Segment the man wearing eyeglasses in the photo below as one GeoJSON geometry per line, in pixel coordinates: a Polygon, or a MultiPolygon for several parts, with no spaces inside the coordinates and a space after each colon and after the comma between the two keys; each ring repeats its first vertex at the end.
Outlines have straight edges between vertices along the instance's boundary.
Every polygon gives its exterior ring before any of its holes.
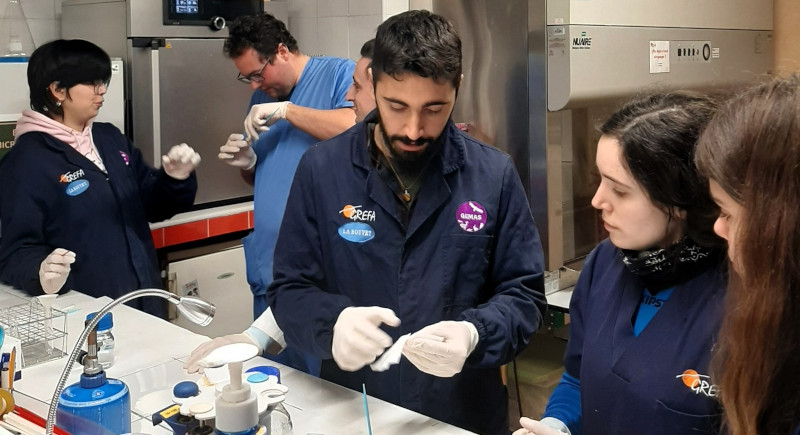
{"type": "MultiPolygon", "coordinates": [[[[330,57],[310,57],[300,52],[296,40],[289,32],[284,23],[269,14],[240,17],[231,24],[224,48],[225,54],[232,59],[239,72],[238,80],[251,86],[253,92],[244,125],[245,134],[233,133],[220,149],[219,159],[241,170],[243,178],[254,185],[254,231],[243,239],[246,258],[247,278],[254,296],[254,319],[267,309],[265,291],[272,279],[273,252],[289,191],[298,161],[308,147],[319,141],[328,139],[344,131],[356,122],[352,103],[344,99],[350,86],[355,65],[352,60],[330,57]]],[[[319,373],[319,360],[308,359],[288,349],[276,360],[313,374],[319,373]]]]}

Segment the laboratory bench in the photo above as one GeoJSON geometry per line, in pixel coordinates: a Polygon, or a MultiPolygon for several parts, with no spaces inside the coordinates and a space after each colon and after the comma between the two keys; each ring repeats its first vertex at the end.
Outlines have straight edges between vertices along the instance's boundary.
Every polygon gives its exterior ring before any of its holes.
{"type": "MultiPolygon", "coordinates": [[[[109,377],[121,380],[128,386],[131,396],[132,432],[165,435],[173,433],[165,423],[154,427],[150,420],[152,414],[170,405],[171,389],[176,383],[186,380],[199,381],[200,375],[189,375],[182,368],[184,361],[195,347],[209,339],[205,336],[194,333],[174,324],[120,304],[112,310],[114,318],[112,332],[115,338],[115,362],[106,372],[109,377]]],[[[361,393],[340,386],[260,357],[256,357],[244,363],[244,368],[262,365],[278,366],[281,373],[281,383],[289,388],[284,404],[291,417],[294,435],[317,434],[362,434],[367,432],[361,393]]],[[[410,433],[419,434],[468,434],[469,432],[370,396],[368,400],[372,432],[382,434],[410,433]]],[[[23,368],[22,379],[14,383],[14,397],[18,404],[46,418],[49,403],[66,361],[65,357],[23,368]]],[[[111,301],[108,297],[94,298],[74,291],[57,297],[53,307],[66,313],[67,335],[65,352],[70,353],[83,329],[85,315],[100,309],[111,301]]],[[[27,302],[31,299],[24,294],[7,286],[0,285],[0,308],[27,302]]],[[[65,385],[77,382],[83,367],[76,362],[65,385]]]]}

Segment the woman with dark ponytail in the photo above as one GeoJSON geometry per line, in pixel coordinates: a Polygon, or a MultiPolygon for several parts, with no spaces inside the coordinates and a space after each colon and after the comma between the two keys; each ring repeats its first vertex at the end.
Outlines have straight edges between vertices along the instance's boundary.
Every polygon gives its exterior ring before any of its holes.
{"type": "Polygon", "coordinates": [[[601,180],[591,204],[600,211],[608,237],[587,257],[570,303],[570,335],[564,362],[565,374],[550,399],[541,422],[523,418],[519,434],[547,435],[564,433],[579,434],[715,434],[719,431],[721,412],[716,396],[718,390],[709,376],[712,351],[720,321],[726,284],[723,241],[712,232],[718,210],[708,192],[707,184],[697,171],[693,159],[697,139],[717,107],[714,100],[704,95],[687,92],[674,92],[651,95],[629,102],[603,125],[595,159],[601,180]]]}

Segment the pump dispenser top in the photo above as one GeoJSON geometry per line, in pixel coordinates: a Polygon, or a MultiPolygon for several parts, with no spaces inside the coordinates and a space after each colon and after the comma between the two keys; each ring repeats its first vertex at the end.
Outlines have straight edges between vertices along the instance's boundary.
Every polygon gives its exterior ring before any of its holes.
{"type": "Polygon", "coordinates": [[[224,386],[215,399],[216,420],[215,425],[217,434],[256,434],[259,425],[258,404],[256,395],[252,392],[249,384],[242,382],[243,362],[259,354],[259,349],[254,345],[246,343],[234,343],[217,348],[199,362],[202,367],[214,367],[228,364],[230,384],[224,386]]]}

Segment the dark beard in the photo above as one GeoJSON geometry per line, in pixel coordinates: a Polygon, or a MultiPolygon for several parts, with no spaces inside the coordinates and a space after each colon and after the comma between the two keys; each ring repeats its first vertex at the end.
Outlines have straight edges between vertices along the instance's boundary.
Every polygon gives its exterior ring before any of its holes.
{"type": "Polygon", "coordinates": [[[395,135],[391,136],[387,136],[386,131],[383,127],[379,111],[377,111],[378,121],[381,125],[380,132],[383,141],[389,153],[389,157],[396,168],[398,172],[408,174],[418,173],[428,164],[432,157],[439,153],[443,146],[447,125],[438,138],[428,137],[421,137],[416,140],[412,140],[406,136],[395,135]],[[405,144],[409,145],[413,143],[420,147],[428,145],[422,152],[410,152],[398,153],[396,149],[392,146],[393,141],[399,141],[405,144]]]}

